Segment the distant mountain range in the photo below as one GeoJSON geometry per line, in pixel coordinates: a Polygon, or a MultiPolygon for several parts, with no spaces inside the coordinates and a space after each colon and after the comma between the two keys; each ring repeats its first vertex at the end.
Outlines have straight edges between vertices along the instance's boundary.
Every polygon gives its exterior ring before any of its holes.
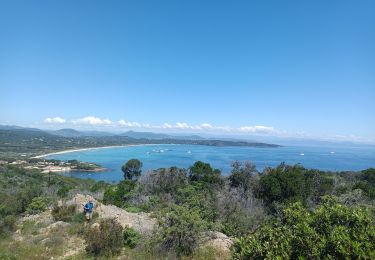
{"type": "Polygon", "coordinates": [[[148,132],[129,131],[121,133],[117,133],[102,131],[81,131],[71,128],[67,128],[56,130],[43,130],[35,128],[31,128],[16,126],[4,125],[0,125],[0,130],[12,130],[25,131],[25,130],[33,132],[46,133],[56,136],[69,138],[98,137],[114,137],[127,138],[139,140],[172,140],[199,141],[219,140],[237,143],[238,142],[267,144],[272,143],[276,143],[283,146],[330,146],[334,145],[347,146],[374,146],[374,144],[355,143],[347,141],[335,141],[300,138],[269,136],[236,136],[222,135],[215,136],[202,133],[202,135],[192,134],[171,134],[148,132]]]}
{"type": "MultiPolygon", "coordinates": [[[[43,130],[46,132],[55,135],[66,137],[89,137],[112,136],[124,136],[137,139],[150,139],[155,140],[168,139],[191,140],[202,140],[207,139],[197,135],[179,136],[165,134],[159,133],[147,132],[143,132],[129,131],[119,134],[101,131],[79,131],[74,129],[68,128],[57,130],[43,130]]],[[[24,129],[20,127],[16,127],[12,129],[24,129]]]]}
{"type": "Polygon", "coordinates": [[[130,131],[120,134],[95,131],[80,131],[73,129],[47,130],[43,130],[35,128],[27,128],[16,126],[8,126],[0,125],[0,157],[17,157],[21,154],[25,156],[39,155],[39,154],[64,150],[95,147],[124,145],[135,144],[186,144],[197,145],[220,146],[236,146],[259,147],[279,147],[279,145],[271,144],[260,142],[254,142],[238,140],[207,139],[196,135],[180,136],[148,132],[140,132],[130,131]]]}
{"type": "Polygon", "coordinates": [[[101,136],[111,136],[116,135],[108,132],[98,131],[79,131],[74,129],[68,128],[64,128],[66,129],[54,130],[45,130],[45,132],[47,132],[51,134],[66,137],[76,137],[101,136]]]}

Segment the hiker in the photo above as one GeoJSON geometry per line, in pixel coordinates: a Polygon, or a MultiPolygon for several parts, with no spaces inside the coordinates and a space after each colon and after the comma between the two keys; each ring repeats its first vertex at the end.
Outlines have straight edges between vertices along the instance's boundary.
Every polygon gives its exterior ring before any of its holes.
{"type": "Polygon", "coordinates": [[[87,221],[90,221],[92,219],[93,209],[94,209],[94,205],[92,201],[92,200],[91,196],[86,204],[85,203],[84,210],[85,216],[87,221]]]}

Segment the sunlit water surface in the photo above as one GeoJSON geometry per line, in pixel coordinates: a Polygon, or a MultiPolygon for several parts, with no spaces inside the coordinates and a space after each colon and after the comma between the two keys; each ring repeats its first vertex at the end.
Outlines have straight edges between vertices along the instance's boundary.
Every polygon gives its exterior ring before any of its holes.
{"type": "Polygon", "coordinates": [[[116,182],[124,178],[120,168],[126,161],[132,158],[137,158],[143,162],[143,173],[148,170],[174,166],[186,168],[192,165],[194,162],[199,160],[210,163],[213,167],[221,170],[224,176],[231,172],[231,163],[236,160],[241,161],[251,161],[256,165],[258,170],[262,170],[265,166],[275,166],[283,162],[290,164],[300,163],[307,168],[314,168],[324,170],[338,171],[345,170],[362,170],[371,167],[375,167],[375,146],[340,146],[318,147],[287,146],[275,148],[231,147],[219,147],[195,145],[146,145],[140,146],[119,147],[100,149],[81,151],[53,155],[46,157],[55,159],[66,160],[77,159],[77,160],[96,163],[108,169],[108,171],[95,173],[81,172],[70,172],[65,175],[81,178],[89,178],[97,180],[102,180],[110,182],[116,182]]]}

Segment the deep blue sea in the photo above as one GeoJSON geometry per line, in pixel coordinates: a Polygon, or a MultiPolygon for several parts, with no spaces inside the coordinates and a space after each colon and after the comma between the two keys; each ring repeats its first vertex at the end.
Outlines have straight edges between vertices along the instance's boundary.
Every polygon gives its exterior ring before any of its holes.
{"type": "Polygon", "coordinates": [[[123,174],[120,167],[128,160],[132,158],[137,158],[143,162],[143,172],[153,169],[175,166],[187,168],[195,162],[199,160],[210,163],[213,167],[221,170],[224,176],[231,172],[231,163],[236,160],[243,161],[251,161],[256,165],[258,170],[262,170],[265,166],[275,166],[283,162],[290,164],[300,163],[307,168],[335,171],[362,170],[371,167],[375,167],[375,146],[343,146],[335,145],[322,147],[286,146],[275,148],[231,147],[218,147],[194,145],[146,145],[144,146],[136,146],[108,148],[73,152],[48,156],[47,158],[51,158],[63,160],[77,159],[77,160],[96,163],[108,169],[108,171],[95,173],[79,172],[74,172],[68,173],[65,175],[81,178],[88,178],[110,182],[117,182],[123,179],[123,174]]]}

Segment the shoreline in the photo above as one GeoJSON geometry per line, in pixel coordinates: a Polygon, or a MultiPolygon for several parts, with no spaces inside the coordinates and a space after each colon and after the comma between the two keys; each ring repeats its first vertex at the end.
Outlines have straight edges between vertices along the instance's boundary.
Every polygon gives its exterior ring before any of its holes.
{"type": "MultiPolygon", "coordinates": [[[[142,146],[158,145],[160,144],[131,144],[127,145],[123,145],[107,146],[97,147],[85,148],[73,149],[61,151],[50,153],[40,155],[31,157],[37,159],[42,158],[53,155],[69,153],[76,152],[87,151],[100,149],[117,148],[123,147],[142,146]]],[[[173,144],[167,144],[170,145],[175,145],[173,144]]]]}

